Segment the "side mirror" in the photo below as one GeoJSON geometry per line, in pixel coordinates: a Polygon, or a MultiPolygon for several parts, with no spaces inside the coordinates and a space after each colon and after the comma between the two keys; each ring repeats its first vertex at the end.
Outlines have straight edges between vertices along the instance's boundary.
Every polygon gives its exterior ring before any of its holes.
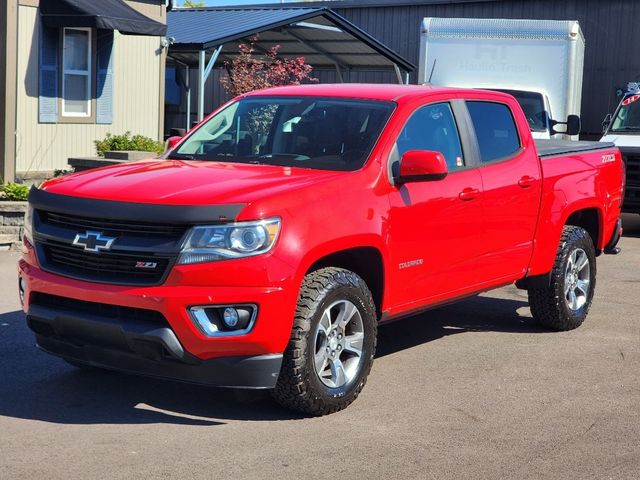
{"type": "Polygon", "coordinates": [[[413,182],[441,180],[445,178],[448,173],[448,169],[444,155],[436,151],[411,150],[404,153],[401,159],[398,178],[396,178],[396,183],[400,184],[404,183],[413,182]]]}
{"type": "Polygon", "coordinates": [[[580,134],[581,130],[581,120],[579,116],[575,115],[569,115],[566,123],[567,127],[566,130],[566,134],[572,136],[580,134]]]}
{"type": "Polygon", "coordinates": [[[606,133],[612,121],[612,114],[610,113],[606,115],[602,123],[603,131],[603,133],[606,133]]]}
{"type": "Polygon", "coordinates": [[[181,141],[183,137],[179,136],[172,136],[167,139],[166,144],[165,151],[168,151],[174,149],[177,144],[181,141]]]}
{"type": "Polygon", "coordinates": [[[186,129],[182,128],[177,128],[175,127],[170,129],[168,137],[177,136],[178,136],[182,137],[186,135],[187,131],[186,129]]]}
{"type": "Polygon", "coordinates": [[[551,134],[557,134],[559,133],[571,136],[574,136],[579,134],[581,130],[581,121],[579,116],[575,115],[569,115],[566,122],[559,122],[555,120],[550,120],[551,130],[551,134]],[[566,131],[558,131],[553,128],[557,125],[566,125],[566,131]]]}

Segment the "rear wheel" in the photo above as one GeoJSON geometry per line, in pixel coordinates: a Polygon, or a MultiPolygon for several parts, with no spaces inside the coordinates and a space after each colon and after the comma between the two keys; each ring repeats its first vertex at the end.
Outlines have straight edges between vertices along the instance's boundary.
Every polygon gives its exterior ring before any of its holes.
{"type": "Polygon", "coordinates": [[[375,351],[377,327],[376,309],[371,294],[364,281],[354,273],[340,268],[325,268],[306,275],[301,289],[290,341],[284,355],[283,364],[273,396],[283,406],[311,415],[322,415],[342,410],[355,400],[364,386],[372,364],[375,351]]]}
{"type": "Polygon", "coordinates": [[[574,226],[565,226],[563,232],[548,287],[540,289],[529,289],[528,294],[532,314],[535,320],[546,327],[561,331],[575,329],[582,324],[588,313],[594,293],[596,281],[596,263],[595,250],[590,236],[584,229],[574,226]]]}

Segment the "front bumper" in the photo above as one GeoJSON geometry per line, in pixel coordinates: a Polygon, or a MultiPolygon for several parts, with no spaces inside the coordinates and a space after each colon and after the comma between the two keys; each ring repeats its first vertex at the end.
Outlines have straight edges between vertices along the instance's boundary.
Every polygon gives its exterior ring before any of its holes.
{"type": "Polygon", "coordinates": [[[35,332],[38,347],[51,354],[90,365],[124,372],[214,386],[246,388],[274,388],[282,361],[282,354],[226,357],[201,360],[185,351],[172,330],[154,318],[138,318],[134,321],[126,318],[84,312],[79,314],[71,309],[59,306],[54,307],[33,303],[29,308],[27,315],[28,326],[35,332]]]}
{"type": "Polygon", "coordinates": [[[24,308],[30,328],[35,332],[38,346],[51,354],[104,368],[209,385],[252,388],[272,388],[276,382],[285,348],[289,340],[297,296],[289,267],[273,257],[269,259],[269,268],[256,261],[237,261],[174,267],[163,285],[143,287],[92,283],[49,273],[39,267],[32,247],[26,242],[24,254],[18,265],[18,272],[24,287],[24,308]],[[221,337],[206,337],[194,324],[187,310],[193,305],[248,304],[258,305],[258,315],[252,330],[244,335],[221,337]],[[135,313],[133,321],[119,310],[153,313],[156,318],[141,318],[135,313]],[[44,295],[64,301],[50,303],[37,301],[44,295]],[[256,284],[265,286],[247,286],[247,279],[257,279],[256,284]]]}

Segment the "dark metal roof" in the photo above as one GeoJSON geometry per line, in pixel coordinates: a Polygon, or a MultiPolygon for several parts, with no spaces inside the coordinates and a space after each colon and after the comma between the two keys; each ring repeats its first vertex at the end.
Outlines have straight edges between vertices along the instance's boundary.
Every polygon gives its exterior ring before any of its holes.
{"type": "Polygon", "coordinates": [[[174,10],[168,13],[168,35],[175,38],[173,46],[182,49],[192,48],[198,50],[211,48],[262,31],[288,24],[317,14],[317,9],[304,8],[250,9],[225,9],[205,8],[195,9],[191,8],[174,10]]]}
{"type": "Polygon", "coordinates": [[[275,45],[280,45],[280,54],[287,56],[304,56],[306,61],[314,67],[332,67],[336,64],[346,68],[390,69],[395,64],[405,71],[413,71],[415,66],[383,44],[330,9],[324,8],[234,8],[221,8],[179,9],[168,13],[168,36],[175,38],[170,48],[171,56],[187,63],[194,63],[193,53],[203,50],[209,50],[225,44],[221,57],[227,59],[237,54],[237,45],[232,42],[245,41],[259,33],[257,48],[266,50],[275,45]]]}
{"type": "Polygon", "coordinates": [[[165,35],[167,26],[144,15],[128,5],[122,0],[102,0],[98,2],[91,0],[40,0],[40,12],[43,23],[50,27],[88,27],[100,29],[117,30],[125,34],[159,36],[165,35]]]}
{"type": "MultiPolygon", "coordinates": [[[[445,5],[454,4],[477,3],[498,2],[506,0],[318,0],[316,1],[294,1],[285,3],[289,7],[302,7],[306,8],[325,7],[336,9],[349,8],[389,7],[413,6],[434,5],[445,5]]],[[[273,3],[251,4],[237,7],[240,8],[273,7],[281,7],[282,3],[274,2],[273,3]]]]}

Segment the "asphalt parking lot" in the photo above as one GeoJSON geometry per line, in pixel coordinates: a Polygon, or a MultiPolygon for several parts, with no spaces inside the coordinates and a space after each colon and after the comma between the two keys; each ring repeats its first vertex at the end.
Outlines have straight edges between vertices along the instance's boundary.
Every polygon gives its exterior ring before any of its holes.
{"type": "Polygon", "coordinates": [[[626,216],[622,255],[599,257],[597,292],[589,318],[579,330],[563,333],[545,332],[532,323],[524,292],[509,287],[382,327],[378,355],[368,383],[360,398],[346,410],[324,418],[304,418],[278,408],[266,394],[220,390],[134,377],[103,371],[80,371],[37,350],[20,311],[16,292],[15,253],[0,252],[0,479],[176,478],[236,479],[297,478],[534,479],[638,479],[640,473],[640,216],[626,216]]]}

